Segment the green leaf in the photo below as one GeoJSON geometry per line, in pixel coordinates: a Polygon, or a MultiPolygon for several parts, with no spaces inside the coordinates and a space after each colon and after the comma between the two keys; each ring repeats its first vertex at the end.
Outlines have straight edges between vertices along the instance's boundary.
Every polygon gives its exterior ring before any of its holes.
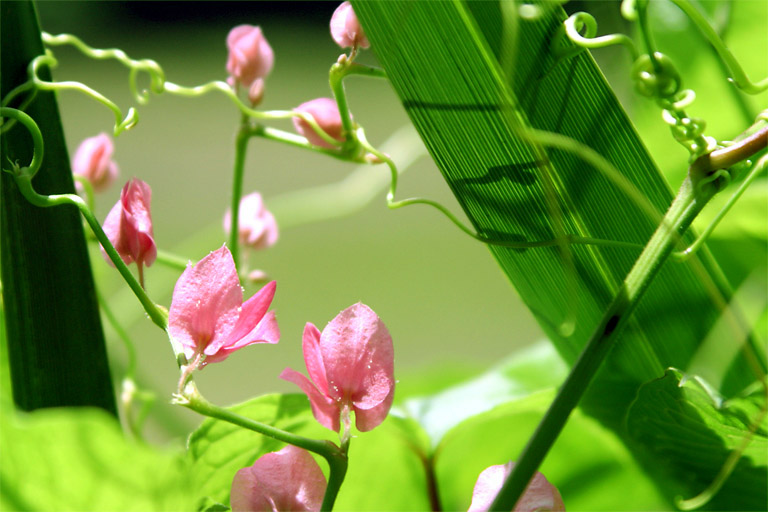
{"type": "MultiPolygon", "coordinates": [[[[759,416],[765,397],[762,391],[719,403],[720,399],[709,391],[701,379],[685,378],[681,372],[669,369],[663,378],[651,381],[641,387],[636,400],[628,412],[627,425],[630,438],[644,447],[647,452],[644,462],[650,465],[673,485],[676,493],[687,499],[699,494],[713,482],[731,452],[736,449],[749,434],[750,426],[759,416]]],[[[736,504],[739,510],[764,510],[768,499],[768,422],[764,417],[754,436],[739,460],[733,472],[706,508],[713,510],[732,510],[736,504]]]]}
{"type": "MultiPolygon", "coordinates": [[[[576,154],[559,149],[538,147],[526,134],[529,128],[561,134],[596,151],[615,167],[660,215],[670,205],[672,193],[588,52],[558,62],[551,52],[551,39],[566,16],[560,7],[549,5],[535,21],[516,18],[514,2],[467,2],[353,1],[354,8],[390,81],[449,186],[478,233],[511,240],[535,241],[553,239],[560,230],[575,235],[645,244],[658,221],[576,154]]],[[[668,366],[685,368],[728,303],[732,290],[706,249],[691,262],[666,264],[652,283],[583,400],[581,407],[624,436],[623,419],[641,383],[660,377],[668,366]]],[[[571,245],[573,267],[557,248],[512,249],[490,245],[490,251],[566,361],[573,364],[639,253],[632,249],[571,245]],[[575,311],[575,332],[565,337],[558,328],[575,311]]],[[[735,350],[720,379],[722,393],[731,397],[757,380],[745,354],[755,355],[760,370],[765,371],[764,354],[749,335],[746,350],[735,350]]],[[[632,444],[639,454],[648,447],[632,444]]]]}
{"type": "Polygon", "coordinates": [[[143,444],[126,440],[115,418],[98,408],[77,408],[43,409],[30,413],[16,413],[5,403],[0,416],[0,447],[3,462],[0,466],[0,508],[4,510],[76,511],[93,510],[134,510],[138,511],[193,510],[195,501],[184,460],[180,453],[164,453],[143,444]]]}
{"type": "MultiPolygon", "coordinates": [[[[19,192],[10,173],[1,172],[0,177],[0,247],[2,254],[2,283],[8,352],[15,402],[23,409],[72,405],[97,406],[116,414],[114,394],[80,214],[73,205],[45,209],[32,206],[19,192]]],[[[2,2],[2,65],[0,98],[27,80],[27,66],[34,57],[44,53],[35,11],[31,1],[2,2]]],[[[43,165],[34,179],[34,185],[41,194],[74,193],[73,179],[54,92],[39,92],[34,100],[25,110],[40,126],[45,146],[43,165]]],[[[31,138],[22,125],[18,123],[1,136],[2,167],[7,167],[9,159],[28,166],[32,155],[31,138]]],[[[50,79],[50,71],[42,69],[41,78],[50,79]]]]}
{"type": "MultiPolygon", "coordinates": [[[[420,455],[426,450],[420,428],[412,421],[390,416],[384,423],[371,432],[357,433],[352,440],[350,450],[350,463],[345,481],[336,503],[335,510],[411,510],[429,508],[426,491],[424,465],[420,455]]],[[[228,504],[232,480],[237,470],[251,465],[260,455],[281,449],[285,444],[267,437],[220,420],[207,419],[189,436],[188,451],[192,464],[194,486],[200,498],[228,504]]],[[[233,412],[303,436],[338,441],[337,435],[320,425],[312,415],[308,400],[304,394],[274,395],[260,397],[232,407],[233,412]]],[[[327,477],[327,465],[322,458],[314,456],[327,477]]]]}

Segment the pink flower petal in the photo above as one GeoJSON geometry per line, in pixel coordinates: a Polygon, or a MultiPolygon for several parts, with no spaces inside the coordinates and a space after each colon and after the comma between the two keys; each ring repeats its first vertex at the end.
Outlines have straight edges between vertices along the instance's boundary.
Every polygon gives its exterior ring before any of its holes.
{"type": "Polygon", "coordinates": [[[265,78],[272,70],[274,58],[274,53],[263,34],[259,26],[241,25],[232,29],[227,36],[227,45],[228,51],[227,68],[233,83],[238,83],[248,88],[257,80],[265,78]]]}
{"type": "Polygon", "coordinates": [[[184,345],[186,357],[191,358],[195,352],[203,351],[209,344],[218,344],[222,339],[226,340],[234,328],[240,315],[238,310],[242,303],[242,291],[231,254],[225,246],[207,255],[194,266],[188,266],[177,282],[173,294],[169,317],[169,332],[172,338],[184,345]]]}
{"type": "Polygon", "coordinates": [[[83,176],[90,181],[95,192],[100,192],[110,185],[116,178],[118,174],[118,167],[112,160],[114,146],[110,137],[106,133],[102,133],[97,136],[85,139],[78,147],[72,162],[72,170],[75,175],[83,176]]]}
{"type": "MultiPolygon", "coordinates": [[[[116,250],[127,265],[133,262],[142,265],[150,266],[156,259],[156,247],[153,237],[153,231],[150,211],[151,189],[145,182],[137,179],[131,179],[122,189],[120,199],[110,211],[103,226],[105,233],[116,250]]],[[[108,262],[112,263],[102,248],[102,254],[108,262]]]]}
{"type": "Polygon", "coordinates": [[[238,471],[233,480],[230,498],[230,502],[233,512],[258,511],[320,511],[326,487],[326,480],[319,466],[309,452],[289,444],[280,451],[266,454],[261,457],[251,466],[238,471]]]}
{"type": "MultiPolygon", "coordinates": [[[[294,109],[297,112],[307,113],[311,115],[319,126],[329,135],[338,141],[342,141],[342,126],[341,117],[336,102],[330,98],[319,98],[303,103],[294,109]]],[[[311,125],[302,119],[295,117],[293,120],[294,126],[299,134],[307,138],[310,143],[318,146],[333,149],[335,146],[327,142],[315,132],[311,125]]]]}
{"type": "Polygon", "coordinates": [[[330,24],[330,29],[332,37],[337,44],[343,48],[348,47],[358,46],[362,48],[368,48],[370,44],[349,1],[344,1],[333,13],[330,24]]]}
{"type": "Polygon", "coordinates": [[[394,386],[393,363],[394,355],[391,336],[377,315],[361,302],[346,309],[334,318],[323,331],[320,343],[322,354],[325,365],[329,388],[337,387],[342,390],[345,396],[340,398],[350,400],[357,408],[370,409],[378,405],[386,399],[394,386]]]}
{"type": "Polygon", "coordinates": [[[355,423],[358,430],[362,432],[369,431],[381,424],[385,420],[392,405],[394,394],[394,386],[392,386],[389,395],[382,401],[372,408],[368,409],[363,409],[353,404],[353,408],[355,413],[355,423]]]}
{"type": "Polygon", "coordinates": [[[309,379],[300,373],[290,368],[286,368],[279,376],[281,379],[295,383],[308,396],[314,417],[321,424],[330,430],[338,432],[340,425],[340,410],[336,402],[329,397],[321,393],[309,379]]]}
{"type": "MultiPolygon", "coordinates": [[[[557,489],[547,481],[543,474],[537,472],[513,510],[513,512],[529,512],[540,511],[565,512],[565,506],[557,489]]],[[[472,501],[468,512],[485,512],[489,510],[491,505],[502,486],[506,478],[511,472],[514,467],[513,461],[506,464],[490,466],[480,473],[474,488],[472,501]]]]}
{"type": "Polygon", "coordinates": [[[328,384],[320,346],[321,332],[311,323],[307,323],[304,328],[302,347],[305,362],[310,378],[321,392],[328,396],[339,398],[329,392],[328,384]]]}
{"type": "MultiPolygon", "coordinates": [[[[272,213],[266,209],[261,196],[257,191],[242,198],[240,202],[238,224],[238,239],[241,244],[249,246],[255,249],[263,249],[274,245],[278,238],[278,229],[276,221],[272,213]]],[[[231,210],[226,211],[223,222],[225,231],[229,234],[231,229],[231,210]]]]}
{"type": "MultiPolygon", "coordinates": [[[[267,341],[258,339],[256,332],[272,301],[276,290],[276,282],[272,281],[263,287],[240,307],[237,322],[226,338],[220,336],[215,343],[211,342],[205,350],[206,355],[211,355],[223,348],[233,349],[238,348],[260,341],[267,341]]],[[[279,341],[279,329],[277,338],[279,341]]],[[[274,339],[273,343],[278,342],[274,339]]]]}

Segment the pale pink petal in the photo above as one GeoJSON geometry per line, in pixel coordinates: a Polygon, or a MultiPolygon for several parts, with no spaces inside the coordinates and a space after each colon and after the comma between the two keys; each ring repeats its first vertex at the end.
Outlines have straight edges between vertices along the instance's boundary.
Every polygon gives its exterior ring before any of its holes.
{"type": "Polygon", "coordinates": [[[169,332],[172,338],[185,346],[187,358],[195,352],[204,350],[211,343],[218,343],[220,339],[227,339],[239,317],[238,309],[242,303],[242,291],[231,254],[225,246],[207,255],[194,266],[188,266],[177,282],[173,294],[169,315],[169,332]]]}
{"type": "Polygon", "coordinates": [[[392,405],[394,394],[394,384],[389,394],[385,399],[372,408],[368,409],[363,409],[357,406],[353,402],[353,409],[355,413],[355,423],[358,430],[362,432],[369,431],[381,424],[386,418],[392,405]]]}
{"type": "Polygon", "coordinates": [[[230,344],[223,346],[216,352],[206,357],[203,366],[209,363],[218,362],[222,361],[235,351],[249,345],[259,343],[267,343],[274,344],[279,342],[280,333],[277,321],[274,312],[268,312],[251,332],[246,336],[230,344]]]}
{"type": "MultiPolygon", "coordinates": [[[[342,126],[341,117],[336,102],[330,98],[318,98],[299,105],[294,110],[312,115],[316,123],[329,135],[338,141],[342,141],[342,126]]],[[[293,117],[293,123],[298,133],[307,138],[310,143],[319,146],[331,149],[335,147],[321,138],[307,122],[297,117],[293,117]]]]}
{"type": "MultiPolygon", "coordinates": [[[[276,221],[272,213],[265,208],[262,198],[258,191],[243,197],[240,201],[238,223],[238,237],[239,243],[255,249],[263,249],[274,245],[278,238],[278,229],[276,221]]],[[[231,210],[226,211],[223,222],[225,231],[229,234],[231,229],[231,210]]]]}
{"type": "MultiPolygon", "coordinates": [[[[565,506],[557,489],[547,481],[543,474],[537,472],[525,492],[516,505],[512,512],[529,512],[540,511],[565,512],[565,506]]],[[[468,512],[484,512],[488,511],[504,482],[514,467],[513,461],[506,464],[490,466],[480,474],[474,487],[472,501],[468,512]]]]}
{"type": "Polygon", "coordinates": [[[279,331],[272,315],[274,327],[265,329],[266,325],[258,332],[260,323],[265,316],[274,296],[276,289],[276,282],[272,281],[263,287],[240,307],[238,319],[235,325],[226,338],[218,337],[216,342],[210,343],[204,351],[206,355],[211,356],[223,348],[233,350],[253,343],[262,342],[277,343],[279,339],[279,331]],[[266,334],[270,336],[270,340],[260,339],[258,334],[266,334]],[[274,331],[277,331],[277,338],[273,339],[274,331]]]}
{"type": "Polygon", "coordinates": [[[73,173],[89,180],[95,192],[102,191],[114,181],[119,171],[117,166],[112,160],[114,146],[110,137],[106,133],[102,133],[97,136],[85,139],[78,147],[72,162],[73,173]]]}
{"type": "Polygon", "coordinates": [[[320,343],[321,333],[313,324],[308,322],[305,326],[302,344],[304,358],[310,379],[315,383],[320,392],[333,398],[341,398],[337,394],[331,393],[328,386],[322,354],[320,348],[320,343]]]}
{"type": "MultiPolygon", "coordinates": [[[[119,200],[112,208],[108,214],[102,227],[107,237],[115,248],[123,261],[127,264],[132,263],[132,256],[126,251],[121,252],[118,246],[120,239],[121,225],[123,217],[122,212],[122,204],[119,200]]],[[[103,256],[110,265],[114,267],[114,264],[102,247],[101,250],[103,256]]]]}
{"type": "Polygon", "coordinates": [[[344,398],[350,400],[357,408],[371,409],[384,401],[390,394],[394,385],[394,355],[391,336],[381,320],[368,306],[358,303],[344,310],[331,321],[323,331],[320,343],[329,389],[336,387],[344,391],[344,398]]]}
{"type": "Polygon", "coordinates": [[[232,29],[227,36],[227,45],[228,51],[227,70],[231,78],[231,83],[238,83],[248,88],[257,80],[264,78],[270,73],[273,65],[274,57],[273,51],[268,43],[259,26],[241,25],[232,29]]]}
{"type": "Polygon", "coordinates": [[[349,1],[345,1],[337,7],[332,16],[330,24],[330,29],[332,37],[337,44],[343,48],[357,46],[367,49],[370,45],[368,41],[349,1]]]}
{"type": "Polygon", "coordinates": [[[233,512],[260,511],[320,511],[326,487],[326,480],[319,466],[309,452],[289,444],[280,451],[266,454],[261,457],[251,466],[238,471],[232,483],[230,502],[233,512]]]}
{"type": "Polygon", "coordinates": [[[308,396],[314,417],[321,424],[330,430],[338,432],[340,425],[340,410],[337,402],[320,392],[312,382],[300,373],[290,368],[286,368],[279,376],[282,379],[294,383],[308,396]]]}

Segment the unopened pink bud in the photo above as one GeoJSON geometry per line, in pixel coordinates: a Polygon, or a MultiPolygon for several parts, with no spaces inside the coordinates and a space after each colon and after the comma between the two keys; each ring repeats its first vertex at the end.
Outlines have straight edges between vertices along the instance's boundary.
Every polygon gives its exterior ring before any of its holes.
{"type": "Polygon", "coordinates": [[[72,164],[72,170],[74,174],[85,178],[89,181],[96,192],[102,191],[114,181],[118,174],[118,167],[112,160],[114,148],[111,138],[105,132],[96,136],[83,140],[77,149],[72,164]]]}
{"type": "Polygon", "coordinates": [[[337,44],[343,48],[352,47],[369,48],[370,44],[349,1],[344,1],[334,12],[330,24],[330,29],[332,37],[337,44]]]}
{"type": "MultiPolygon", "coordinates": [[[[272,213],[265,207],[261,196],[257,191],[241,198],[238,219],[238,239],[240,244],[256,249],[262,249],[267,248],[275,244],[278,238],[278,229],[276,221],[272,213]]],[[[231,229],[231,212],[229,209],[225,214],[223,223],[225,231],[229,234],[231,229]]]]}
{"type": "Polygon", "coordinates": [[[272,49],[258,26],[242,25],[232,28],[227,37],[227,45],[228,51],[227,70],[230,75],[229,85],[239,84],[248,88],[258,79],[264,78],[270,73],[273,66],[274,56],[272,49]]]}
{"type": "Polygon", "coordinates": [[[248,97],[251,104],[253,106],[260,104],[262,100],[264,95],[265,83],[263,79],[256,79],[250,87],[248,93],[248,97]]]}
{"type": "MultiPolygon", "coordinates": [[[[520,498],[512,512],[533,512],[537,511],[560,512],[565,512],[565,507],[560,493],[541,473],[537,472],[520,498]]],[[[508,462],[507,464],[490,466],[479,475],[475,485],[471,505],[467,512],[485,512],[489,510],[505,480],[514,467],[515,462],[508,462]]]]}
{"type": "MultiPolygon", "coordinates": [[[[157,252],[153,236],[153,229],[150,209],[151,197],[151,189],[144,181],[133,178],[122,189],[120,199],[110,211],[104,223],[103,228],[110,241],[126,264],[135,262],[140,266],[144,265],[148,267],[155,261],[157,252]]],[[[102,253],[109,263],[113,265],[103,248],[102,253]]]]}
{"type": "MultiPolygon", "coordinates": [[[[340,114],[336,103],[332,98],[322,97],[304,103],[295,108],[294,111],[309,114],[313,117],[316,123],[329,135],[333,138],[339,141],[343,141],[342,136],[342,123],[340,114]]],[[[311,125],[301,118],[294,117],[293,122],[297,132],[307,138],[310,143],[322,147],[333,149],[335,146],[327,142],[315,132],[311,125]]]]}

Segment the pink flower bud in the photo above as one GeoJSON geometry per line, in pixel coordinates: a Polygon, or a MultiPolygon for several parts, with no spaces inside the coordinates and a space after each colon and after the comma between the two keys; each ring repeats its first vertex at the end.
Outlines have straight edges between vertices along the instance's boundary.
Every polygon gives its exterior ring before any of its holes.
{"type": "MultiPolygon", "coordinates": [[[[266,209],[261,196],[257,191],[241,198],[239,210],[238,227],[238,239],[240,244],[257,249],[263,249],[274,245],[278,238],[278,229],[276,221],[271,212],[266,209]]],[[[228,235],[231,229],[231,209],[225,213],[223,224],[228,235]]]]}
{"type": "Polygon", "coordinates": [[[112,141],[107,134],[102,133],[96,136],[83,140],[77,149],[72,164],[72,169],[74,174],[85,178],[89,181],[96,192],[102,191],[114,181],[118,174],[118,167],[112,160],[114,149],[112,141]]]}
{"type": "Polygon", "coordinates": [[[344,1],[334,12],[330,24],[330,29],[332,37],[337,44],[343,48],[350,47],[354,47],[369,48],[370,44],[349,1],[344,1]]]}
{"type": "MultiPolygon", "coordinates": [[[[152,221],[150,212],[151,194],[151,188],[144,182],[135,178],[128,181],[122,190],[120,199],[110,211],[104,223],[103,228],[110,241],[126,264],[134,262],[141,268],[142,264],[150,267],[156,258],[156,247],[153,237],[152,221]]],[[[113,264],[106,254],[102,247],[102,253],[109,263],[113,264]]]]}
{"type": "Polygon", "coordinates": [[[270,282],[248,300],[243,303],[243,292],[230,251],[224,246],[202,259],[195,265],[188,266],[176,283],[169,312],[169,335],[183,346],[185,355],[190,362],[206,356],[199,365],[200,369],[208,363],[223,361],[234,351],[255,343],[277,343],[280,335],[274,312],[267,312],[274,296],[276,285],[274,281],[270,282]]]}
{"type": "Polygon", "coordinates": [[[233,512],[262,511],[320,511],[326,487],[326,481],[321,469],[310,453],[293,445],[289,445],[279,451],[266,454],[259,458],[252,466],[239,470],[234,477],[231,490],[230,501],[233,512]]]}
{"type": "Polygon", "coordinates": [[[326,327],[322,333],[311,323],[306,324],[303,336],[303,353],[310,379],[288,367],[281,373],[280,378],[295,383],[308,395],[314,416],[322,425],[337,432],[340,427],[340,417],[349,418],[349,411],[354,411],[356,425],[359,431],[368,431],[379,425],[387,416],[394,396],[393,349],[391,336],[380,318],[366,305],[358,303],[339,313],[326,327]]]}
{"type": "Polygon", "coordinates": [[[248,88],[258,79],[266,77],[272,69],[274,58],[273,51],[258,26],[242,25],[232,28],[227,37],[227,45],[228,51],[227,70],[230,75],[228,81],[233,87],[238,84],[248,88]]]}
{"type": "MultiPolygon", "coordinates": [[[[537,472],[514,508],[512,512],[532,512],[536,511],[565,512],[565,506],[557,489],[547,481],[543,474],[537,472]]],[[[513,461],[506,464],[490,466],[480,474],[474,487],[472,501],[468,512],[484,512],[488,511],[507,477],[514,467],[513,461]]]]}
{"type": "MultiPolygon", "coordinates": [[[[342,123],[340,114],[336,103],[333,99],[322,97],[304,103],[295,108],[294,111],[309,114],[313,117],[316,123],[329,135],[333,138],[339,141],[343,141],[342,134],[342,123]]],[[[298,133],[307,138],[310,143],[319,146],[332,149],[336,147],[321,138],[307,122],[300,118],[294,116],[293,123],[298,133]]]]}

